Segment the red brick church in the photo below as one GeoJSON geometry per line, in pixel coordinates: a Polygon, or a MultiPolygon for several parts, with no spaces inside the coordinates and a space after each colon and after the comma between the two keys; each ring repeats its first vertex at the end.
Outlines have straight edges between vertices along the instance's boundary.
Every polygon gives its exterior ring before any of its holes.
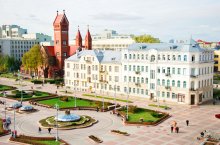
{"type": "Polygon", "coordinates": [[[46,53],[44,53],[48,59],[49,65],[41,68],[38,75],[43,76],[49,77],[50,78],[56,76],[63,76],[64,72],[64,60],[76,53],[76,49],[80,51],[84,49],[91,50],[92,48],[92,40],[88,27],[87,33],[85,39],[85,44],[83,47],[82,43],[82,39],[81,34],[79,28],[76,36],[75,45],[69,45],[69,22],[66,16],[65,11],[61,14],[58,13],[58,11],[55,19],[53,23],[54,31],[54,46],[43,46],[41,47],[41,51],[46,53]],[[45,71],[42,70],[44,69],[45,71]]]}

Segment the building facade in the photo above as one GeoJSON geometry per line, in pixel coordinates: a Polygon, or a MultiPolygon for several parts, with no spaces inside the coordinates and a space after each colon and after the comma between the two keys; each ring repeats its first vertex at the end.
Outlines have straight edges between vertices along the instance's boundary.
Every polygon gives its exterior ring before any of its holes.
{"type": "Polygon", "coordinates": [[[202,49],[195,41],[191,40],[184,44],[167,44],[163,43],[159,44],[134,44],[121,52],[115,51],[83,51],[72,56],[65,61],[65,84],[72,89],[75,89],[83,91],[89,91],[107,94],[128,95],[132,97],[138,96],[151,99],[176,102],[186,104],[200,104],[205,101],[212,99],[213,95],[213,51],[209,49],[202,49]]]}
{"type": "Polygon", "coordinates": [[[1,29],[0,33],[1,32],[0,38],[13,38],[22,37],[23,34],[27,34],[27,29],[24,29],[17,25],[2,25],[1,29]]]}
{"type": "Polygon", "coordinates": [[[39,43],[36,39],[32,39],[16,38],[0,38],[0,54],[5,55],[7,55],[13,57],[18,60],[21,61],[23,54],[30,50],[33,46],[34,45],[39,44],[39,43]]]}
{"type": "Polygon", "coordinates": [[[104,30],[101,34],[97,34],[92,36],[93,41],[93,49],[102,50],[113,50],[120,51],[126,48],[135,42],[131,37],[132,36],[128,35],[118,34],[116,31],[112,30],[107,30],[108,29],[104,30]]]}
{"type": "Polygon", "coordinates": [[[216,72],[220,72],[220,50],[215,49],[214,52],[214,71],[216,72]]]}

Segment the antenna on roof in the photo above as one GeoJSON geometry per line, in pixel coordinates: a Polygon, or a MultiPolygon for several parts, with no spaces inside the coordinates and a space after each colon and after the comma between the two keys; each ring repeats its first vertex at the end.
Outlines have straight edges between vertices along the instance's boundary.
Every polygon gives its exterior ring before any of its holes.
{"type": "Polygon", "coordinates": [[[79,24],[78,26],[78,31],[79,29],[79,24]]]}
{"type": "Polygon", "coordinates": [[[89,29],[89,25],[87,25],[88,31],[89,29]]]}
{"type": "Polygon", "coordinates": [[[65,10],[63,10],[64,15],[65,14],[65,10]]]}
{"type": "Polygon", "coordinates": [[[58,14],[58,9],[57,11],[57,16],[58,14]]]}

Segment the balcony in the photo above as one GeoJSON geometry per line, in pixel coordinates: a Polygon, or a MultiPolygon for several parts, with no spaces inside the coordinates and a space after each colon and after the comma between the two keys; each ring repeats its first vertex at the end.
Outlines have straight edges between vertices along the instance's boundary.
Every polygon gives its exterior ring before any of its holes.
{"type": "Polygon", "coordinates": [[[104,80],[99,80],[100,83],[108,83],[108,81],[104,80]]]}
{"type": "Polygon", "coordinates": [[[141,87],[141,84],[140,83],[136,83],[134,84],[138,87],[141,87]]]}
{"type": "Polygon", "coordinates": [[[91,60],[85,60],[86,63],[91,63],[91,60]]]}
{"type": "Polygon", "coordinates": [[[104,70],[100,70],[99,72],[103,74],[108,72],[104,70]]]}
{"type": "Polygon", "coordinates": [[[170,90],[171,90],[171,87],[169,86],[165,86],[165,89],[170,90]]]}
{"type": "Polygon", "coordinates": [[[198,90],[194,88],[190,88],[190,91],[196,91],[198,90]]]}
{"type": "Polygon", "coordinates": [[[192,74],[189,76],[192,78],[198,78],[198,75],[192,74]]]}
{"type": "Polygon", "coordinates": [[[140,75],[141,72],[139,71],[135,71],[135,74],[140,75]]]}
{"type": "Polygon", "coordinates": [[[165,76],[170,77],[171,77],[171,74],[170,73],[166,73],[165,76]]]}

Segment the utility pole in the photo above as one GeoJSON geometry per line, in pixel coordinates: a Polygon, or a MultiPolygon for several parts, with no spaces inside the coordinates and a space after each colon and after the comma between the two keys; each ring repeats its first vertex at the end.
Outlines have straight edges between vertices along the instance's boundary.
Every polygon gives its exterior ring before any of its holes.
{"type": "Polygon", "coordinates": [[[57,104],[55,104],[56,112],[57,110],[56,115],[56,143],[59,139],[58,134],[58,115],[59,105],[57,104]]]}

